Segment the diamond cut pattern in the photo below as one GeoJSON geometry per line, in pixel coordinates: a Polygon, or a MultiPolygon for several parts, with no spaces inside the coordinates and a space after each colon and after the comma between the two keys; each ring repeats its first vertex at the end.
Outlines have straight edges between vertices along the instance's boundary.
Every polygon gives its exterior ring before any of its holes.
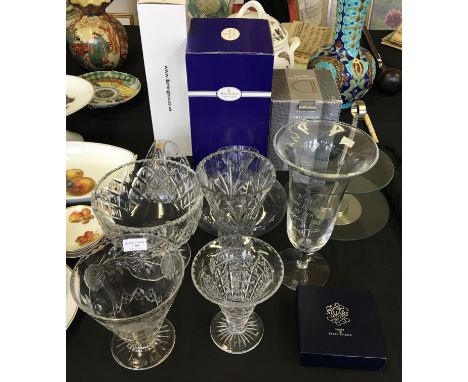
{"type": "Polygon", "coordinates": [[[142,160],[127,164],[115,170],[103,178],[98,185],[92,199],[92,205],[98,220],[108,236],[130,233],[146,232],[166,238],[179,246],[185,243],[195,231],[200,218],[203,198],[201,189],[194,172],[188,167],[182,164],[171,161],[158,159],[156,160],[142,160]]]}
{"type": "Polygon", "coordinates": [[[274,183],[276,174],[273,166],[269,160],[256,152],[240,149],[227,149],[216,152],[205,158],[197,167],[197,175],[203,187],[204,194],[209,204],[216,221],[219,236],[231,234],[252,234],[256,218],[266,195],[274,183]]]}

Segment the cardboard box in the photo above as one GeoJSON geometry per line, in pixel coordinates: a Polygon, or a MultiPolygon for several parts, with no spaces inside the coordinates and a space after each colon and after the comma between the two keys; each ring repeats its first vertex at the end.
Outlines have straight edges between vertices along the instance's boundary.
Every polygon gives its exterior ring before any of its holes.
{"type": "Polygon", "coordinates": [[[275,69],[273,75],[271,115],[269,138],[268,157],[277,170],[287,170],[287,167],[276,154],[273,147],[274,137],[278,130],[284,126],[299,120],[321,120],[338,121],[341,109],[342,101],[334,80],[330,71],[324,70],[282,69],[275,69]]]}
{"type": "Polygon", "coordinates": [[[191,155],[191,144],[185,61],[185,51],[187,36],[187,29],[185,0],[138,0],[137,6],[143,54],[153,128],[155,138],[170,139],[176,142],[183,154],[191,155]]]}
{"type": "Polygon", "coordinates": [[[256,148],[265,156],[267,152],[273,66],[273,51],[269,23],[265,20],[227,18],[199,19],[195,18],[191,20],[186,52],[186,58],[193,159],[195,165],[207,155],[226,145],[248,145],[256,148]]]}

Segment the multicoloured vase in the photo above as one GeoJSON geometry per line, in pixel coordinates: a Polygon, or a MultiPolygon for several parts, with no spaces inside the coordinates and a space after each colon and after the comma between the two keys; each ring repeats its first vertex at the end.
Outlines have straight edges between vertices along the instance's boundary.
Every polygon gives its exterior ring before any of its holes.
{"type": "Polygon", "coordinates": [[[70,0],[70,3],[74,5],[79,9],[80,13],[70,24],[67,30],[67,41],[69,49],[73,55],[85,69],[92,70],[109,70],[119,67],[124,61],[128,52],[128,42],[125,29],[119,21],[105,12],[105,8],[114,0],[70,0]]]}
{"type": "Polygon", "coordinates": [[[375,78],[376,68],[374,59],[370,52],[360,46],[360,41],[363,27],[366,19],[368,7],[370,0],[338,0],[337,7],[336,20],[333,43],[315,54],[310,59],[308,65],[308,69],[327,69],[331,71],[341,95],[343,103],[342,109],[349,108],[353,101],[360,99],[365,95],[371,86],[375,78]]]}

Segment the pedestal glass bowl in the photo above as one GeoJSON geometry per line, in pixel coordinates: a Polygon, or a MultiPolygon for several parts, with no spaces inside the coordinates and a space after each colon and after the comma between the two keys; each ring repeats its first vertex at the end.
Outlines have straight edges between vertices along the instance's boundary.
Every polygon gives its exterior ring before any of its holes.
{"type": "Polygon", "coordinates": [[[219,305],[221,310],[213,319],[210,326],[211,337],[218,347],[227,352],[237,354],[248,352],[258,345],[263,335],[263,323],[259,316],[253,311],[256,305],[267,300],[275,293],[281,284],[283,277],[283,264],[279,255],[274,248],[262,240],[250,237],[237,235],[221,237],[209,243],[202,248],[195,257],[192,264],[192,279],[197,290],[208,300],[219,305]]]}
{"type": "Polygon", "coordinates": [[[325,259],[317,253],[328,241],[333,230],[343,196],[350,179],[371,169],[378,159],[378,147],[368,134],[345,123],[320,120],[316,121],[304,120],[285,126],[276,133],[274,140],[274,147],[277,154],[289,167],[289,195],[287,215],[287,234],[294,247],[281,252],[285,267],[284,285],[294,290],[300,284],[325,285],[329,277],[329,266],[325,259]]]}
{"type": "Polygon", "coordinates": [[[220,150],[206,157],[198,164],[196,172],[206,198],[208,202],[216,224],[218,236],[227,236],[232,234],[251,235],[253,231],[258,213],[265,197],[275,182],[276,176],[275,170],[271,162],[265,157],[254,151],[247,149],[232,147],[224,150],[220,150]]]}
{"type": "MultiPolygon", "coordinates": [[[[91,205],[102,228],[107,236],[111,236],[132,233],[145,233],[163,237],[180,247],[187,242],[196,230],[201,213],[203,194],[195,172],[185,165],[174,161],[161,159],[145,159],[126,164],[113,170],[102,178],[97,185],[91,199],[91,205]]],[[[182,253],[186,265],[190,258],[190,247],[182,253]]]]}
{"type": "Polygon", "coordinates": [[[112,356],[121,366],[136,370],[148,369],[157,365],[169,356],[175,342],[175,330],[166,317],[182,281],[184,273],[183,259],[176,247],[165,239],[157,236],[132,234],[108,238],[88,255],[80,259],[73,270],[70,282],[71,293],[80,308],[105,327],[114,333],[111,343],[112,356]],[[146,244],[146,249],[127,248],[131,240],[146,244]]]}
{"type": "MultiPolygon", "coordinates": [[[[282,220],[286,212],[287,199],[287,195],[283,187],[277,179],[270,190],[266,195],[262,204],[255,218],[255,223],[253,229],[252,236],[259,237],[273,230],[282,220]]],[[[199,223],[199,227],[205,231],[216,236],[217,232],[215,219],[210,209],[209,203],[204,199],[202,210],[202,214],[199,223]]],[[[218,151],[224,150],[232,148],[248,150],[258,153],[257,149],[247,146],[238,145],[234,146],[227,146],[219,149],[218,151]]]]}

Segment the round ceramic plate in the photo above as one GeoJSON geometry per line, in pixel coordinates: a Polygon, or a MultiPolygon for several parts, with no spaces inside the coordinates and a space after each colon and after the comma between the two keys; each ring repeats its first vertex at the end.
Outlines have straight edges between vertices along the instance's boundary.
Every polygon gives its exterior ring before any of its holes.
{"type": "Polygon", "coordinates": [[[66,209],[66,248],[67,258],[72,258],[79,257],[87,253],[87,251],[95,246],[103,237],[103,231],[94,215],[92,208],[86,205],[77,205],[66,209]]]}
{"type": "Polygon", "coordinates": [[[94,92],[93,85],[88,81],[82,78],[76,76],[66,75],[66,114],[67,116],[79,110],[89,104],[93,97],[94,92]]]}
{"type": "Polygon", "coordinates": [[[136,155],[130,151],[119,147],[105,144],[90,142],[72,142],[66,142],[66,165],[67,173],[71,173],[71,170],[80,170],[75,172],[76,174],[70,177],[67,176],[66,199],[67,204],[89,202],[94,188],[92,185],[96,185],[103,176],[112,170],[126,163],[136,160],[136,155]]]}
{"type": "Polygon", "coordinates": [[[82,75],[81,77],[90,82],[94,88],[94,96],[89,106],[93,108],[103,108],[112,107],[128,101],[137,95],[141,88],[141,83],[137,78],[129,74],[116,71],[94,71],[82,75]]]}
{"type": "Polygon", "coordinates": [[[71,269],[67,264],[66,269],[66,328],[68,329],[75,316],[78,309],[78,307],[71,294],[70,285],[70,281],[72,273],[71,269]]]}

